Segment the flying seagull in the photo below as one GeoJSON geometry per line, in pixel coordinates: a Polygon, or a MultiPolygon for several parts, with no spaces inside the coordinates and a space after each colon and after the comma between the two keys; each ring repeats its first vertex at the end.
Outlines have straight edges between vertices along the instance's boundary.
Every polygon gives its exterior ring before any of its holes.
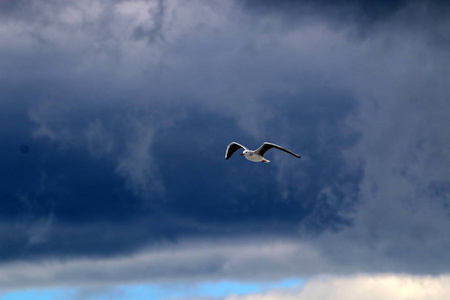
{"type": "Polygon", "coordinates": [[[241,155],[244,155],[246,159],[255,162],[262,162],[266,163],[271,162],[262,156],[270,149],[275,148],[281,150],[299,158],[301,157],[297,154],[292,152],[278,145],[268,142],[264,142],[258,149],[254,150],[250,150],[244,146],[240,144],[235,142],[231,142],[227,147],[225,154],[225,159],[227,160],[240,148],[244,149],[241,155]]]}

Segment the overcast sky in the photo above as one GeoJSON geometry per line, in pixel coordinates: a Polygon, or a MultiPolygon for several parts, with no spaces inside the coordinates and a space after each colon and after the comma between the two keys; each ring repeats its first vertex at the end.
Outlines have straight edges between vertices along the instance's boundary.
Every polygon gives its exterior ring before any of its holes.
{"type": "MultiPolygon", "coordinates": [[[[400,286],[412,276],[419,289],[427,279],[434,285],[447,286],[450,256],[450,84],[450,7],[442,1],[279,1],[208,1],[204,0],[90,1],[29,0],[0,2],[0,145],[1,174],[0,189],[0,289],[7,290],[66,287],[84,289],[146,283],[229,281],[275,282],[289,278],[304,278],[307,285],[289,290],[265,291],[262,299],[327,299],[307,293],[324,285],[334,292],[353,284],[365,291],[378,280],[400,286]],[[224,160],[225,147],[233,140],[254,149],[265,141],[275,142],[301,155],[301,160],[274,149],[266,153],[270,164],[252,163],[237,155],[224,160]]],[[[253,299],[256,295],[224,296],[228,299],[253,299]]]]}

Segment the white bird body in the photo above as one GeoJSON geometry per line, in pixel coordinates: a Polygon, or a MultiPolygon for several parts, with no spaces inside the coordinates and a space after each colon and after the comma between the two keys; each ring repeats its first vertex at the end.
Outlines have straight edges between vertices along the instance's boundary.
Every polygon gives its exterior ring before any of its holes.
{"type": "Polygon", "coordinates": [[[225,154],[225,159],[229,159],[239,148],[244,149],[241,155],[244,155],[246,159],[255,162],[262,162],[266,163],[271,162],[263,157],[264,153],[273,148],[283,151],[299,158],[301,156],[273,143],[265,142],[256,150],[250,150],[244,146],[240,144],[235,142],[231,142],[227,147],[225,154]]]}
{"type": "Polygon", "coordinates": [[[244,151],[242,155],[248,160],[255,162],[266,162],[266,163],[270,162],[270,161],[266,159],[262,156],[257,154],[252,151],[244,151]]]}

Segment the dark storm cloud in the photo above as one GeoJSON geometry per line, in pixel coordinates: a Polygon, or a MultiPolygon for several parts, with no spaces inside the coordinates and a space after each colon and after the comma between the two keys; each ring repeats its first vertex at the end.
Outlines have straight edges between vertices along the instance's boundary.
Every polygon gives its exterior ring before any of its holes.
{"type": "Polygon", "coordinates": [[[375,18],[381,15],[395,12],[407,3],[409,2],[405,0],[383,1],[355,0],[340,0],[336,1],[326,0],[313,1],[307,0],[289,0],[273,1],[269,0],[257,1],[247,0],[243,2],[250,8],[265,9],[263,8],[283,11],[287,11],[288,9],[305,7],[309,5],[314,7],[320,14],[320,10],[333,9],[335,10],[339,8],[346,9],[354,8],[355,12],[371,15],[375,18]]]}
{"type": "MultiPolygon", "coordinates": [[[[448,198],[448,115],[448,54],[443,37],[449,22],[444,17],[434,20],[429,6],[419,2],[338,2],[301,3],[247,2],[245,8],[233,2],[192,2],[188,5],[173,1],[135,1],[58,3],[42,8],[37,0],[34,6],[10,9],[23,17],[2,19],[0,57],[6,73],[2,74],[0,94],[4,106],[0,118],[2,172],[0,213],[1,219],[1,261],[36,260],[30,267],[29,283],[34,282],[40,259],[72,258],[64,265],[55,262],[38,284],[85,282],[86,276],[102,282],[104,266],[127,272],[112,272],[109,281],[216,276],[250,278],[256,269],[258,278],[337,272],[401,271],[438,273],[446,270],[439,260],[447,258],[448,198]],[[302,155],[301,161],[274,151],[268,153],[271,164],[252,164],[237,156],[224,161],[225,146],[233,140],[254,148],[264,141],[276,142],[302,155]],[[361,25],[351,18],[335,29],[320,9],[351,11],[374,24],[367,39],[353,39],[347,33],[361,25]],[[289,9],[290,17],[307,4],[312,17],[296,23],[283,14],[289,9]],[[86,257],[82,267],[77,266],[78,257],[86,257]],[[271,243],[273,237],[290,240],[271,243]],[[213,242],[220,237],[225,241],[218,246],[213,242]],[[92,268],[92,256],[99,260],[92,268]],[[250,244],[240,245],[247,238],[250,244]]],[[[12,285],[9,274],[16,272],[5,267],[3,286],[12,285]]]]}
{"type": "MultiPolygon", "coordinates": [[[[265,233],[276,232],[286,234],[294,232],[299,224],[314,230],[321,230],[343,223],[338,213],[344,206],[338,202],[331,207],[317,206],[316,200],[323,185],[332,185],[333,177],[327,176],[328,172],[340,173],[339,159],[333,155],[334,148],[325,149],[315,137],[319,126],[331,131],[334,118],[329,118],[327,123],[315,123],[318,115],[329,115],[330,109],[309,107],[315,112],[303,112],[299,109],[291,121],[294,127],[309,126],[309,134],[291,145],[300,148],[303,143],[310,143],[309,150],[304,155],[312,160],[317,160],[311,149],[331,159],[327,171],[315,170],[311,163],[304,165],[304,173],[325,172],[317,182],[303,182],[301,191],[288,187],[298,179],[291,176],[289,186],[278,187],[272,173],[277,171],[276,166],[267,166],[268,171],[263,172],[252,165],[243,165],[238,156],[225,164],[223,155],[226,144],[235,137],[255,143],[259,141],[247,135],[242,135],[234,121],[228,117],[184,107],[190,114],[150,135],[151,146],[141,140],[152,128],[109,123],[107,119],[97,117],[94,125],[82,126],[89,123],[89,114],[45,125],[50,131],[46,138],[38,137],[33,146],[36,150],[25,157],[15,148],[17,158],[4,167],[12,173],[2,187],[3,194],[2,213],[13,223],[22,220],[22,228],[14,238],[3,236],[4,241],[13,239],[13,245],[24,250],[13,254],[18,258],[55,255],[113,254],[145,244],[195,234],[206,235],[245,234],[257,227],[265,233]],[[284,200],[278,201],[279,189],[287,190],[284,200]],[[104,136],[99,141],[93,142],[95,134],[104,136]],[[50,130],[58,127],[63,131],[57,133],[50,130]],[[134,131],[138,134],[140,140],[135,142],[134,131]],[[250,185],[242,180],[253,178],[250,185]],[[94,144],[85,148],[83,143],[94,144]]],[[[144,116],[134,116],[126,122],[147,122],[144,116]]],[[[352,106],[341,108],[344,115],[352,106]]],[[[44,134],[41,123],[37,132],[44,134]]],[[[336,147],[346,142],[336,140],[336,147]]],[[[287,157],[275,157],[282,162],[287,157]]],[[[278,111],[286,117],[288,112],[278,111]]],[[[2,258],[11,257],[5,253],[2,258]]]]}
{"type": "MultiPolygon", "coordinates": [[[[166,3],[160,2],[135,2],[136,8],[126,2],[117,2],[117,6],[94,4],[90,12],[82,5],[53,6],[48,23],[42,23],[30,33],[19,26],[15,29],[23,41],[39,51],[14,53],[14,47],[21,47],[14,38],[2,53],[15,59],[7,64],[11,66],[25,58],[34,64],[17,73],[15,83],[30,83],[24,91],[10,88],[4,97],[21,99],[23,106],[9,105],[19,112],[24,125],[21,132],[10,131],[12,141],[8,143],[16,152],[2,176],[10,178],[3,185],[4,200],[2,212],[8,222],[22,224],[21,231],[13,238],[15,247],[23,249],[10,254],[19,258],[66,255],[109,254],[132,250],[143,244],[194,235],[246,234],[258,227],[264,233],[292,234],[300,224],[309,230],[320,231],[345,225],[348,221],[340,217],[340,212],[351,207],[351,202],[338,193],[332,204],[320,205],[315,199],[330,200],[322,190],[323,186],[332,186],[335,179],[329,174],[343,172],[342,159],[332,153],[351,144],[351,138],[341,136],[335,124],[353,110],[353,102],[343,93],[337,97],[312,91],[310,95],[291,95],[275,94],[248,100],[249,107],[239,108],[250,88],[256,91],[261,83],[254,70],[249,73],[256,85],[251,88],[229,79],[236,69],[240,78],[245,78],[247,71],[229,60],[237,59],[251,68],[259,69],[258,62],[245,62],[248,52],[244,46],[232,58],[221,58],[226,49],[202,55],[198,52],[210,48],[209,41],[215,34],[206,27],[193,35],[194,44],[168,30],[167,39],[154,53],[138,40],[130,40],[141,20],[116,28],[109,21],[115,14],[128,20],[129,7],[153,20],[158,31],[163,30],[163,17],[166,3]],[[235,139],[247,144],[259,144],[262,137],[284,144],[303,154],[304,160],[292,165],[288,157],[274,155],[287,168],[300,169],[294,176],[279,181],[273,174],[283,177],[283,171],[275,165],[267,165],[265,173],[255,165],[244,164],[236,158],[229,162],[224,162],[223,155],[226,144],[235,139]],[[23,140],[30,140],[33,151],[24,159],[17,150],[23,140]],[[237,90],[230,101],[224,99],[222,83],[237,90]],[[330,157],[327,170],[314,167],[314,160],[330,157]],[[334,147],[326,147],[322,140],[333,134],[334,147]],[[221,71],[208,74],[211,62],[221,71]],[[308,172],[322,179],[312,181],[305,177],[308,172]],[[120,46],[117,51],[109,52],[111,42],[120,46]],[[219,107],[230,104],[237,107],[227,108],[224,115],[219,107]],[[257,116],[261,108],[269,113],[265,117],[257,116]],[[277,134],[285,127],[292,128],[284,135],[277,134]],[[293,186],[297,180],[302,180],[300,189],[293,186]],[[121,224],[121,230],[106,223],[121,224]],[[279,99],[278,106],[272,102],[273,97],[279,99]],[[90,33],[95,33],[99,41],[91,38],[90,33]],[[74,35],[72,39],[64,36],[68,32],[74,35]],[[100,30],[97,22],[107,26],[100,30]],[[87,31],[78,30],[81,23],[87,31]],[[247,184],[243,178],[254,178],[247,184]],[[297,101],[304,101],[305,110],[297,101]],[[162,56],[153,61],[154,54],[162,56]]],[[[219,45],[226,45],[234,33],[225,33],[216,40],[219,45]]],[[[38,15],[31,19],[31,25],[45,14],[36,8],[38,15]]],[[[218,14],[212,7],[202,7],[211,13],[218,14]]],[[[224,24],[218,23],[217,30],[224,30],[224,24]]],[[[269,60],[276,68],[285,67],[269,60]]]]}
{"type": "Polygon", "coordinates": [[[407,6],[421,4],[425,5],[427,10],[437,16],[443,16],[443,12],[449,8],[447,1],[426,1],[404,0],[396,0],[392,1],[386,0],[379,1],[361,0],[340,0],[336,1],[328,0],[283,0],[279,1],[273,0],[265,0],[261,1],[255,0],[245,0],[242,3],[245,8],[258,14],[277,14],[281,16],[291,23],[302,22],[309,19],[319,17],[333,24],[344,23],[363,27],[370,27],[378,23],[382,23],[397,16],[395,15],[407,6]]]}

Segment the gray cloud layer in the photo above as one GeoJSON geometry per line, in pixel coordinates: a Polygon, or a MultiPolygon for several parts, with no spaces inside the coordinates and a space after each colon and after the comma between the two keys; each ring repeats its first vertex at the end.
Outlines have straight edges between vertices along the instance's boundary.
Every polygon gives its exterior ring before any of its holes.
{"type": "MultiPolygon", "coordinates": [[[[48,284],[55,280],[70,284],[85,276],[101,281],[103,274],[64,273],[78,263],[58,264],[58,257],[127,254],[147,244],[196,236],[208,246],[208,238],[225,235],[238,253],[241,249],[233,241],[233,236],[277,234],[297,239],[286,261],[271,248],[262,258],[254,257],[258,243],[249,246],[251,255],[224,259],[226,246],[212,247],[208,261],[198,256],[190,266],[183,265],[198,254],[188,246],[177,249],[184,258],[155,265],[152,259],[133,264],[110,281],[153,279],[192,275],[207,276],[250,277],[246,270],[258,270],[257,276],[309,275],[324,272],[385,272],[444,273],[449,271],[443,261],[448,261],[449,195],[450,188],[449,121],[446,114],[449,110],[448,17],[434,5],[420,1],[400,3],[382,13],[361,33],[361,23],[341,19],[337,13],[327,20],[318,8],[335,10],[324,4],[313,9],[314,15],[292,21],[292,14],[268,4],[263,11],[231,2],[127,1],[81,1],[69,4],[35,1],[25,7],[20,1],[3,12],[0,53],[3,71],[0,95],[3,103],[2,139],[17,150],[22,143],[29,143],[29,154],[4,152],[5,178],[12,176],[15,185],[4,184],[3,228],[20,232],[14,236],[2,232],[1,239],[11,246],[2,252],[2,260],[51,256],[56,262],[41,281],[29,271],[26,283],[48,284]],[[302,161],[294,163],[281,154],[271,153],[274,162],[263,170],[234,158],[222,163],[224,147],[232,140],[255,146],[267,139],[287,146],[303,155],[302,161]],[[263,261],[279,261],[277,268],[263,261]],[[297,248],[308,247],[306,255],[297,248]],[[256,179],[245,184],[244,177],[256,179]],[[241,264],[249,269],[233,268],[241,264]]],[[[113,270],[122,270],[113,259],[104,258],[113,270]]],[[[8,277],[3,278],[3,286],[14,285],[8,277]]],[[[4,265],[5,275],[13,271],[4,265]]],[[[13,267],[21,277],[21,268],[13,267]]],[[[351,3],[346,6],[361,11],[351,3]]]]}

